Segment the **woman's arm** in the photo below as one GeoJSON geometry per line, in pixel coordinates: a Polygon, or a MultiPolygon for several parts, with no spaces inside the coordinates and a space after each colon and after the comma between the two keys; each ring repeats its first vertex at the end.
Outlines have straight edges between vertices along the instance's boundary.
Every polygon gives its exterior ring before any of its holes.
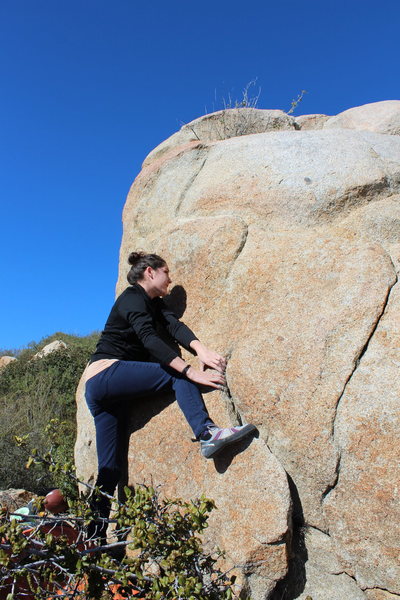
{"type": "Polygon", "coordinates": [[[187,350],[193,353],[195,352],[190,346],[191,342],[198,338],[193,332],[184,322],[180,321],[175,313],[165,303],[165,301],[161,299],[157,299],[163,324],[166,329],[173,339],[174,339],[187,350]]]}
{"type": "MultiPolygon", "coordinates": [[[[225,372],[226,366],[226,362],[225,358],[216,352],[207,348],[197,339],[190,342],[190,346],[198,356],[201,364],[201,370],[195,368],[191,366],[186,373],[187,377],[196,383],[213,387],[218,389],[223,388],[226,384],[225,372]],[[204,370],[209,367],[213,370],[204,370]]],[[[183,360],[178,358],[173,360],[169,365],[178,370],[182,371],[187,365],[183,360]],[[185,364],[178,363],[178,360],[185,364]]]]}

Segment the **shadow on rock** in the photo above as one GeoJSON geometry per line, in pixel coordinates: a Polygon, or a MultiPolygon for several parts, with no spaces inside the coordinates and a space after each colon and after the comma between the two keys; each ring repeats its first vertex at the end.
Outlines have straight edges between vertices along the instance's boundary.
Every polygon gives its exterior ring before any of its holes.
{"type": "Polygon", "coordinates": [[[308,555],[305,540],[305,525],[303,512],[301,503],[297,488],[290,476],[288,474],[288,481],[292,499],[293,506],[292,513],[292,519],[293,529],[292,533],[291,554],[287,575],[278,583],[269,600],[295,600],[303,592],[306,582],[306,577],[305,564],[308,559],[308,555]]]}
{"type": "Polygon", "coordinates": [[[132,405],[129,416],[129,435],[141,429],[154,417],[160,413],[176,400],[174,394],[163,392],[158,393],[160,394],[153,394],[148,398],[145,397],[140,399],[140,404],[138,401],[138,406],[132,405]]]}
{"type": "Polygon", "coordinates": [[[174,394],[161,392],[158,394],[153,394],[148,398],[144,397],[137,401],[126,407],[122,419],[125,424],[125,432],[120,436],[121,450],[121,468],[122,474],[118,488],[118,497],[120,501],[124,501],[124,494],[123,490],[128,482],[128,456],[130,436],[142,428],[154,417],[160,413],[176,400],[174,394]]]}
{"type": "Polygon", "coordinates": [[[187,295],[185,289],[180,285],[175,285],[172,289],[168,295],[163,299],[168,308],[174,312],[178,318],[181,318],[186,310],[187,304],[187,295]]]}
{"type": "Polygon", "coordinates": [[[250,446],[254,439],[259,437],[259,433],[257,429],[251,433],[245,438],[237,442],[231,444],[218,455],[214,458],[214,462],[215,468],[218,473],[224,473],[228,469],[232,462],[234,457],[239,454],[243,452],[250,446]]]}

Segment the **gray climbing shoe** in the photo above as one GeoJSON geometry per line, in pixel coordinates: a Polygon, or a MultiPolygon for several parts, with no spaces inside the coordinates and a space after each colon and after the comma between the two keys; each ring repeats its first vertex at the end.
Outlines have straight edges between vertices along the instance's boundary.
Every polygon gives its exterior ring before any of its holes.
{"type": "Polygon", "coordinates": [[[256,430],[255,426],[251,424],[244,425],[227,428],[220,428],[216,426],[209,427],[208,430],[210,435],[208,439],[200,439],[201,449],[202,455],[206,458],[212,458],[221,451],[228,445],[240,440],[256,430]]]}

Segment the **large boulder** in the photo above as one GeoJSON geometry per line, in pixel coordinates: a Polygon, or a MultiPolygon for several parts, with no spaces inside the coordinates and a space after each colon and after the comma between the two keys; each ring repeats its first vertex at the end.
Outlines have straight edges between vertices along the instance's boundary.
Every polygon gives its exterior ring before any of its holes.
{"type": "MultiPolygon", "coordinates": [[[[143,406],[133,414],[128,466],[130,483],[153,478],[163,483],[166,493],[193,496],[203,492],[216,499],[219,508],[209,534],[225,548],[231,561],[243,565],[254,598],[325,597],[335,589],[337,598],[378,598],[380,590],[399,595],[398,559],[394,540],[400,533],[394,491],[394,471],[386,463],[398,459],[399,410],[396,405],[395,369],[399,363],[396,323],[400,313],[397,284],[400,256],[400,138],[389,132],[364,131],[343,126],[325,127],[329,121],[322,115],[309,125],[291,124],[219,140],[217,133],[201,139],[171,138],[149,157],[131,189],[124,210],[124,228],[117,293],[125,289],[128,252],[139,247],[157,252],[168,260],[174,284],[170,301],[203,341],[229,357],[227,373],[230,397],[214,393],[207,402],[213,415],[223,424],[232,418],[257,424],[260,436],[244,451],[232,456],[221,474],[217,463],[203,461],[182,434],[183,420],[174,404],[162,407],[154,400],[147,416],[143,406]],[[241,531],[240,543],[233,544],[224,531],[225,522],[241,531]],[[305,522],[311,528],[302,551],[295,546],[305,522]],[[290,507],[285,472],[290,482],[294,526],[289,537],[290,507]],[[287,573],[287,552],[292,556],[287,573]]],[[[78,422],[77,465],[94,472],[93,433],[86,439],[84,421],[78,422]]],[[[197,131],[212,125],[213,119],[205,117],[196,124],[197,131]]],[[[376,104],[376,123],[387,104],[376,104]]]]}

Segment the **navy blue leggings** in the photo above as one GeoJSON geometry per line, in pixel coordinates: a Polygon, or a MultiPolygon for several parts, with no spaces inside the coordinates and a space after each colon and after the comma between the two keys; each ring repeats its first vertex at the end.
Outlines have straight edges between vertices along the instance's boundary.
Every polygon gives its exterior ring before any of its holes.
{"type": "MultiPolygon", "coordinates": [[[[209,416],[198,387],[192,382],[174,370],[156,363],[129,361],[117,361],[87,381],[85,395],[89,409],[95,420],[98,463],[98,477],[96,485],[109,494],[113,494],[121,476],[121,470],[127,449],[126,444],[127,409],[130,401],[163,390],[173,389],[179,406],[197,439],[208,426],[214,424],[209,416]]],[[[100,512],[105,516],[107,511],[100,508],[100,512]]]]}

